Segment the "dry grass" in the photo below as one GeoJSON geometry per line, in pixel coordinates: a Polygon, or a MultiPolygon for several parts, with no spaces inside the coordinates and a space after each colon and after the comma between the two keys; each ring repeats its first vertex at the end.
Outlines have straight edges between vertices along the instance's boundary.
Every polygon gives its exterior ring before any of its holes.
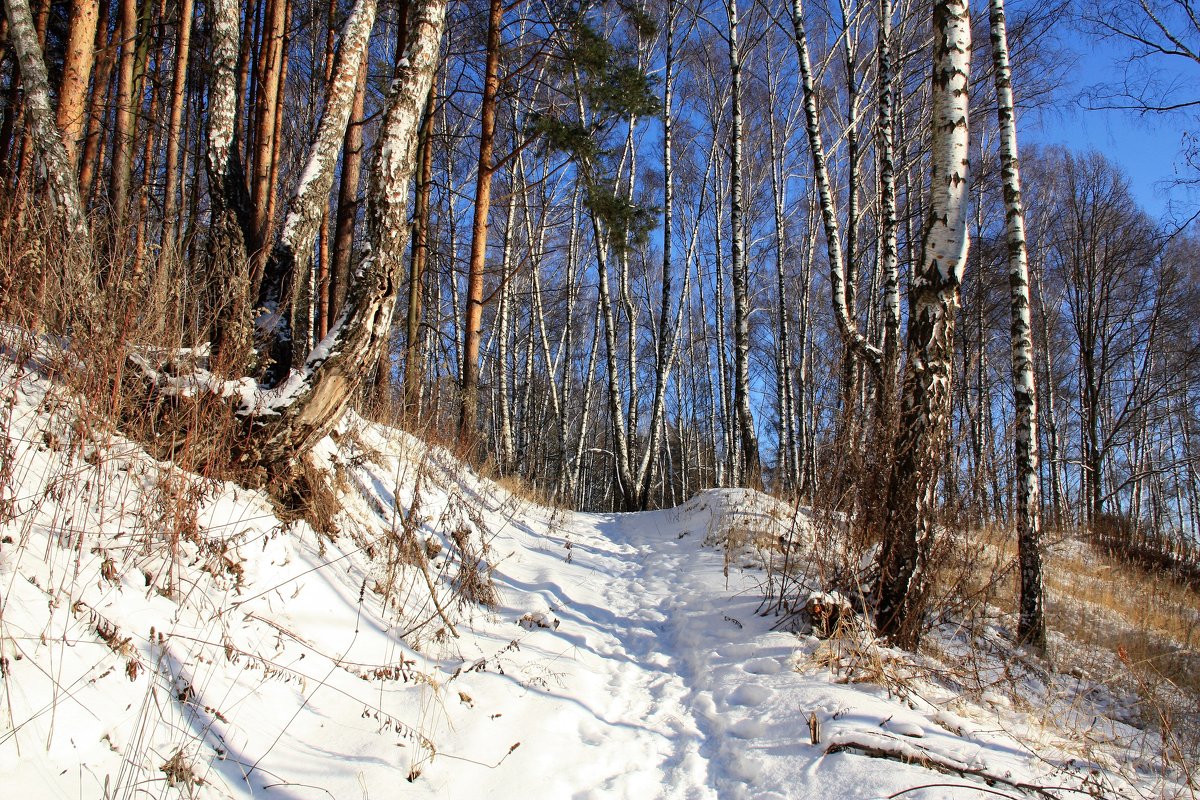
{"type": "MultiPolygon", "coordinates": [[[[1200,697],[1200,659],[1195,652],[1200,644],[1200,591],[1173,575],[1121,561],[1076,536],[1050,535],[1044,570],[1048,626],[1080,646],[1101,648],[1115,655],[1121,647],[1134,664],[1143,665],[1200,697]]],[[[988,601],[1007,613],[1015,613],[1017,600],[1016,548],[1011,533],[994,525],[972,534],[987,551],[987,557],[1000,567],[1000,579],[989,588],[988,601]]]]}

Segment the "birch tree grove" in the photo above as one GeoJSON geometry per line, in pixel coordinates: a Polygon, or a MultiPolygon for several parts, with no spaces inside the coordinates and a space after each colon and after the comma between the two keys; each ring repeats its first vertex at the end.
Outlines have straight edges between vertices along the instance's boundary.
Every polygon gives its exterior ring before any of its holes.
{"type": "MultiPolygon", "coordinates": [[[[199,386],[237,434],[218,457],[255,481],[283,485],[346,409],[461,448],[469,462],[565,507],[607,512],[666,508],[712,487],[755,487],[804,506],[855,550],[879,549],[865,575],[839,570],[840,590],[864,588],[879,630],[903,645],[918,641],[935,569],[934,531],[968,524],[1016,532],[1021,587],[1014,637],[1036,652],[1046,640],[1039,537],[1077,535],[1158,565],[1195,564],[1200,513],[1199,243],[1194,226],[1175,230],[1149,216],[1120,167],[1100,154],[1016,144],[1017,127],[1065,98],[1060,22],[1072,9],[991,0],[991,50],[976,48],[976,87],[995,82],[995,92],[972,90],[967,0],[652,0],[550,4],[525,0],[206,0],[5,0],[0,37],[0,253],[0,321],[65,338],[102,329],[126,368],[109,395],[149,397],[164,414],[149,427],[166,432],[199,386]],[[95,308],[122,311],[84,326],[95,308]]],[[[1184,4],[1120,2],[1106,35],[1157,59],[1174,28],[1192,40],[1184,4]],[[1161,30],[1144,15],[1171,9],[1161,30]]],[[[1104,8],[1089,8],[1092,25],[1104,29],[1104,8]]]]}

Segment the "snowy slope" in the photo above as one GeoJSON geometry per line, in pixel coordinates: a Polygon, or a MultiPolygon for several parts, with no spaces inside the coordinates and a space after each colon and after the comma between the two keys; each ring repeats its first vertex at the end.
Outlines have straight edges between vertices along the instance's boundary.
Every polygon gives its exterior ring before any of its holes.
{"type": "MultiPolygon", "coordinates": [[[[79,426],[77,406],[36,369],[5,364],[0,379],[0,428],[8,433],[0,482],[0,642],[4,671],[0,713],[0,785],[3,797],[109,797],[774,798],[1186,796],[1123,746],[1136,739],[1152,757],[1152,736],[1079,705],[1080,684],[1022,677],[1026,698],[946,680],[947,664],[879,648],[855,633],[835,643],[772,629],[778,618],[759,615],[762,573],[743,550],[729,557],[715,544],[750,529],[769,542],[788,532],[790,511],[751,491],[713,491],[673,510],[633,515],[578,514],[537,507],[473,475],[446,455],[402,433],[350,419],[319,453],[342,502],[338,535],[319,536],[304,522],[281,522],[266,497],[237,487],[184,475],[123,440],[79,426]],[[1096,713],[1085,742],[1058,722],[1096,713]],[[820,728],[819,744],[809,738],[812,719],[820,728]]],[[[953,654],[953,631],[944,636],[945,652],[953,654]]]]}

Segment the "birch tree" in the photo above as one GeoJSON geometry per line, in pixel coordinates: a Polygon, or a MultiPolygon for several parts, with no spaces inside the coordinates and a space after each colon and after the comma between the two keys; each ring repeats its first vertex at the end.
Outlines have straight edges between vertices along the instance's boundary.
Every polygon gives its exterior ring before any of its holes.
{"type": "Polygon", "coordinates": [[[280,235],[267,261],[258,301],[255,322],[259,338],[266,340],[260,347],[268,361],[264,373],[264,384],[275,386],[292,368],[293,350],[292,332],[286,305],[290,298],[292,284],[302,259],[310,259],[318,230],[327,207],[339,150],[355,98],[360,66],[365,59],[377,8],[376,0],[357,0],[343,28],[332,81],[327,85],[323,111],[301,180],[292,196],[280,235]]]}
{"type": "Polygon", "coordinates": [[[6,15],[9,22],[9,38],[19,63],[25,96],[25,111],[34,146],[47,168],[51,197],[65,230],[76,245],[90,248],[89,228],[75,175],[75,170],[56,124],[51,104],[47,73],[28,0],[5,0],[6,15]]]}
{"type": "Polygon", "coordinates": [[[407,222],[410,184],[414,176],[420,124],[439,56],[447,0],[412,0],[409,9],[407,42],[386,100],[375,158],[371,166],[367,217],[369,250],[354,270],[353,280],[337,322],[308,357],[302,369],[291,376],[279,393],[266,395],[262,406],[245,410],[258,412],[256,442],[261,463],[278,466],[290,464],[329,432],[352,401],[358,387],[387,344],[405,267],[403,254],[408,232],[407,222]]]}
{"type": "Polygon", "coordinates": [[[803,91],[807,138],[813,166],[813,174],[820,202],[821,216],[825,234],[833,309],[839,332],[848,346],[877,370],[882,357],[881,351],[869,341],[859,329],[852,315],[848,299],[846,260],[842,245],[842,236],[837,207],[830,178],[817,101],[817,94],[805,24],[802,0],[794,0],[792,11],[792,22],[803,91]]]}
{"type": "Polygon", "coordinates": [[[919,637],[934,532],[938,482],[950,420],[951,380],[955,317],[968,247],[967,218],[969,174],[968,99],[971,35],[967,0],[933,0],[933,70],[931,90],[932,118],[930,192],[921,261],[910,282],[910,314],[900,406],[900,422],[888,484],[883,546],[877,560],[878,582],[875,591],[876,621],[881,633],[903,646],[914,646],[919,637]]]}
{"type": "Polygon", "coordinates": [[[739,22],[737,0],[727,0],[728,30],[727,42],[729,51],[731,109],[730,162],[731,281],[733,297],[734,361],[734,399],[740,443],[736,475],[741,475],[744,480],[755,482],[760,480],[759,445],[750,403],[749,352],[749,269],[745,253],[746,244],[743,214],[743,190],[742,163],[743,133],[741,83],[742,54],[738,42],[739,22]]]}
{"type": "Polygon", "coordinates": [[[1018,639],[1043,655],[1046,649],[1046,634],[1043,603],[1036,384],[1034,370],[1029,275],[1014,106],[1005,17],[1004,0],[990,0],[990,21],[994,79],[997,101],[1010,289],[1011,320],[1010,337],[1015,415],[1013,439],[1015,472],[1016,521],[1020,570],[1020,608],[1018,620],[1018,639]]]}

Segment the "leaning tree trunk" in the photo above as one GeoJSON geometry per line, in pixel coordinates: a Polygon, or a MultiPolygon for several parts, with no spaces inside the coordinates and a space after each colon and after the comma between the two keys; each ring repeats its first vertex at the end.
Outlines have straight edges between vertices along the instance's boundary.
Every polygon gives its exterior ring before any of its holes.
{"type": "Polygon", "coordinates": [[[67,232],[75,246],[90,246],[89,231],[74,168],[55,122],[55,114],[51,104],[47,73],[28,0],[4,0],[9,24],[9,37],[18,60],[25,97],[24,105],[33,144],[45,165],[52,200],[67,232]]]}
{"type": "Polygon", "coordinates": [[[830,287],[835,318],[843,340],[874,369],[878,370],[882,357],[880,350],[868,342],[852,316],[847,295],[847,280],[837,208],[830,180],[821,130],[816,91],[803,16],[803,0],[794,0],[792,12],[793,29],[802,86],[807,136],[826,239],[826,247],[830,273],[830,287]]]}
{"type": "Polygon", "coordinates": [[[287,306],[296,270],[302,259],[311,259],[316,236],[325,212],[343,137],[354,100],[357,81],[375,19],[377,0],[358,0],[344,26],[332,80],[327,86],[321,119],[301,180],[291,199],[280,237],[273,247],[267,262],[259,295],[256,317],[257,335],[269,348],[269,362],[264,373],[264,383],[272,387],[287,375],[292,365],[293,338],[287,306]]]}
{"type": "Polygon", "coordinates": [[[277,391],[263,394],[257,407],[247,410],[255,414],[260,462],[270,468],[284,468],[313,447],[337,423],[388,342],[395,307],[405,269],[403,254],[408,232],[409,187],[414,174],[418,131],[439,55],[447,0],[414,0],[409,8],[407,45],[389,92],[369,180],[367,223],[370,248],[354,272],[344,308],[336,323],[307,359],[306,365],[277,391]]]}
{"type": "Polygon", "coordinates": [[[939,475],[950,424],[953,329],[968,246],[967,221],[969,171],[968,92],[971,35],[967,0],[933,0],[934,55],[931,100],[932,106],[931,179],[921,267],[912,277],[910,288],[911,312],[906,346],[907,354],[900,404],[900,420],[889,483],[883,546],[879,554],[876,594],[876,620],[881,634],[908,648],[917,645],[927,583],[939,475]]]}
{"type": "Polygon", "coordinates": [[[1043,604],[1042,566],[1040,538],[1039,476],[1036,397],[1031,320],[1029,274],[1012,88],[1005,20],[1004,0],[990,0],[991,35],[1000,138],[1000,152],[1005,206],[1010,288],[1011,320],[1010,335],[1015,413],[1014,430],[1014,463],[1016,474],[1016,515],[1021,582],[1018,636],[1020,641],[1043,655],[1046,650],[1046,634],[1043,604]]]}

